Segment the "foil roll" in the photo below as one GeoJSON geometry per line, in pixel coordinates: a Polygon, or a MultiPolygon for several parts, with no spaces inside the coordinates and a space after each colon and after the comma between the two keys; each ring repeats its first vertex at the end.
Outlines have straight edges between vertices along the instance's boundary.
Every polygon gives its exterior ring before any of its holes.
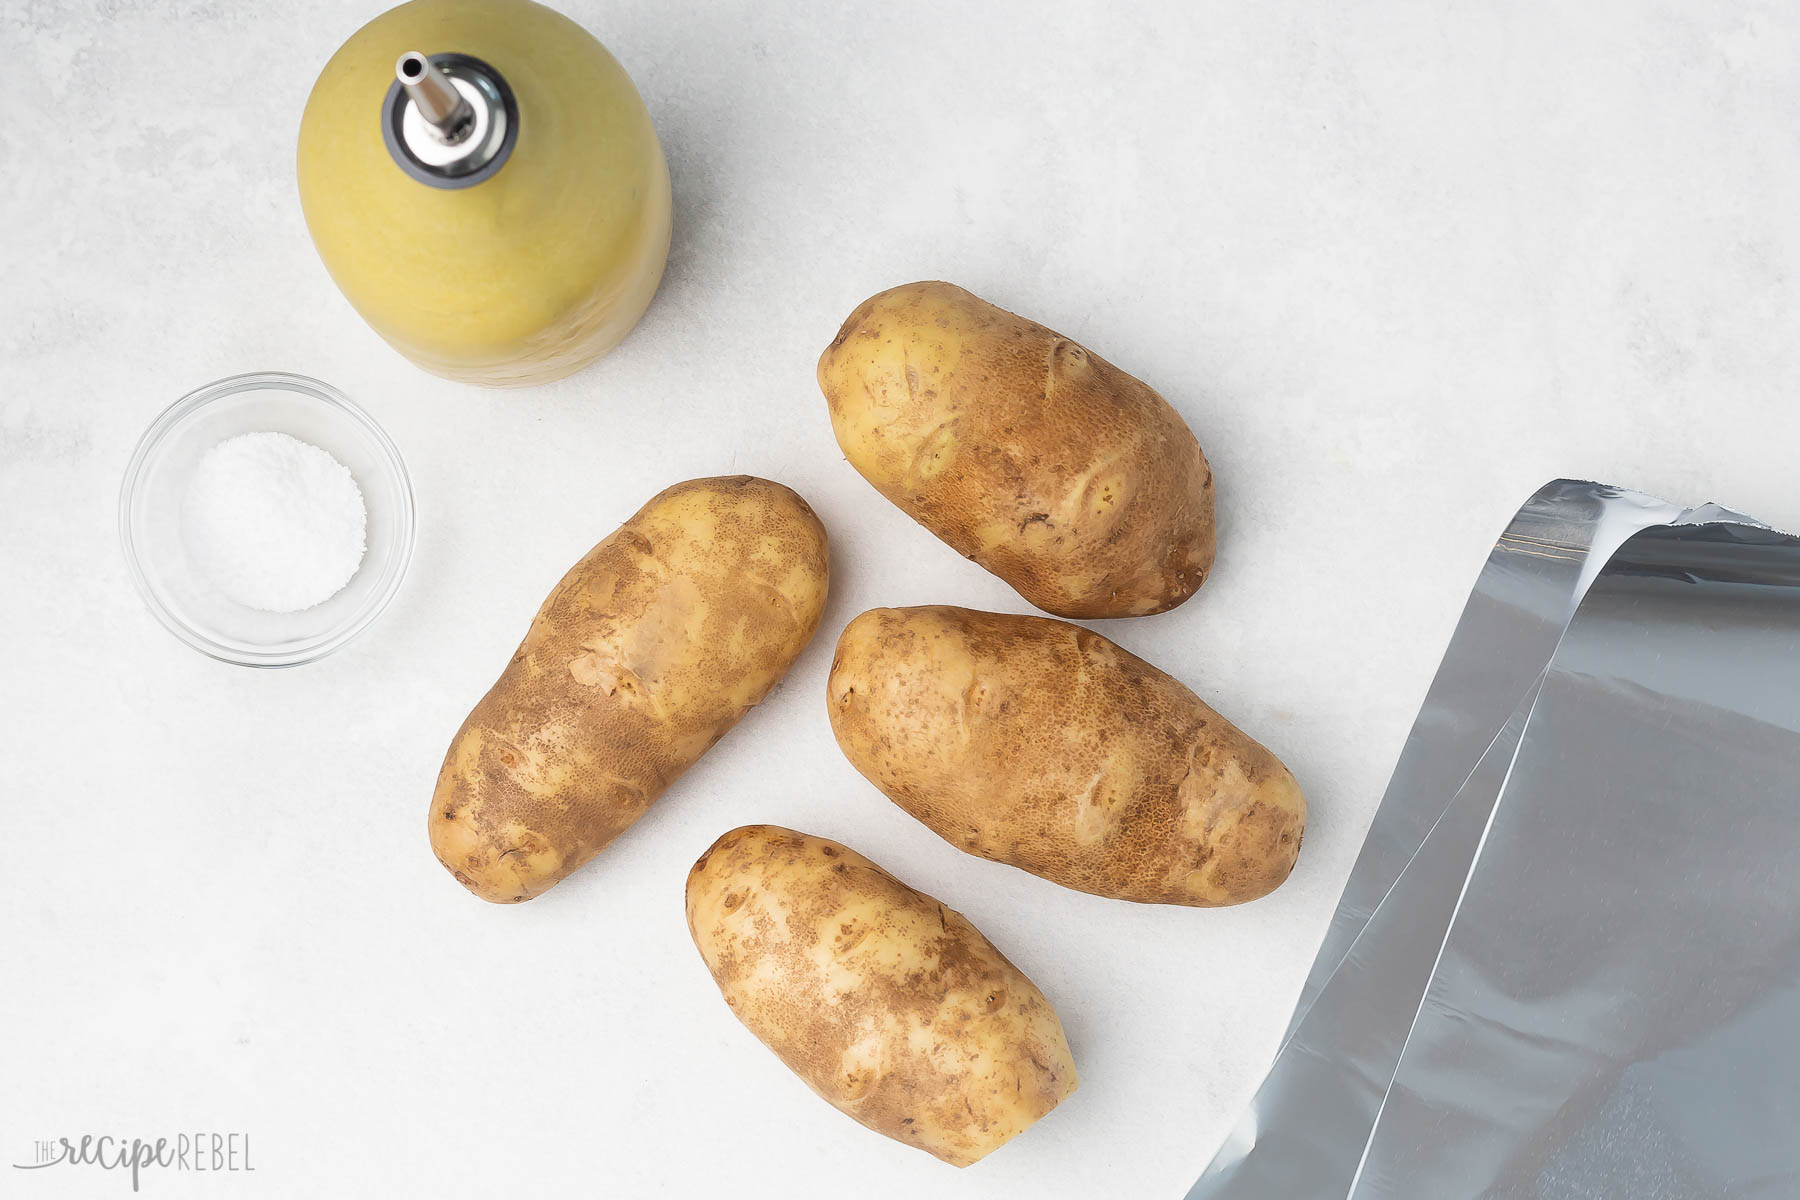
{"type": "Polygon", "coordinates": [[[1270,1072],[1245,1115],[1189,1194],[1191,1200],[1286,1198],[1800,1196],[1800,1040],[1800,863],[1800,541],[1717,506],[1687,510],[1623,489],[1559,480],[1531,497],[1502,535],[1483,569],[1396,769],[1270,1072]]]}

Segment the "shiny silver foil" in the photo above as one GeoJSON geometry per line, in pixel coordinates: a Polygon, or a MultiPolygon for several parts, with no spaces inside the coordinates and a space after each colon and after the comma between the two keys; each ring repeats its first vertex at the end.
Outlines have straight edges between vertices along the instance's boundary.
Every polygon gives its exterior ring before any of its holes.
{"type": "Polygon", "coordinates": [[[1539,491],[1509,525],[1483,569],[1400,761],[1267,1080],[1189,1199],[1304,1197],[1800,1197],[1800,910],[1800,542],[1722,509],[1684,510],[1622,490],[1563,480],[1539,491]]]}

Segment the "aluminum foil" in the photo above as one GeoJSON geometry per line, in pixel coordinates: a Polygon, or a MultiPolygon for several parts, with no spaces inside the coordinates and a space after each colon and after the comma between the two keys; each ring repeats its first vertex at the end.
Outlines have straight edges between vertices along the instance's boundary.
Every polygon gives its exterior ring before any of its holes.
{"type": "Polygon", "coordinates": [[[1622,490],[1563,480],[1543,488],[1514,518],[1485,565],[1397,768],[1266,1083],[1189,1198],[1719,1197],[1800,1196],[1800,1041],[1800,911],[1800,588],[1800,542],[1715,506],[1689,511],[1622,490]]]}

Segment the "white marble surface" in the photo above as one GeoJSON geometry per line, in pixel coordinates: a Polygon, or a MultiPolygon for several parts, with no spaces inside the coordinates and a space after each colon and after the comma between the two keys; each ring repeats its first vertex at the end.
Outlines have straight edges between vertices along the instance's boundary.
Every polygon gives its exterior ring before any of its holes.
{"type": "MultiPolygon", "coordinates": [[[[0,759],[0,1161],[28,1161],[36,1137],[248,1131],[255,1174],[146,1178],[143,1195],[1178,1197],[1254,1089],[1473,575],[1512,508],[1548,477],[1586,475],[1800,526],[1794,464],[1800,437],[1800,12],[1788,3],[1166,4],[919,3],[876,5],[569,0],[565,7],[619,53],[654,111],[673,167],[678,229],[666,284],[640,330],[608,361],[556,387],[489,394],[428,378],[384,347],[334,290],[310,247],[294,194],[291,142],[307,88],[332,49],[380,6],[363,0],[254,4],[69,0],[0,9],[8,81],[0,115],[0,759]],[[955,852],[864,784],[833,746],[820,697],[836,631],[865,606],[937,601],[1022,611],[1019,598],[886,505],[840,458],[812,377],[816,355],[854,303],[888,284],[943,276],[1074,336],[1163,390],[1197,430],[1217,469],[1223,546],[1216,578],[1178,612],[1105,631],[1183,678],[1288,760],[1310,791],[1314,816],[1297,875],[1273,898],[1230,912],[1143,908],[1093,899],[955,852]],[[428,852],[424,810],[444,745],[566,565],[669,481],[730,470],[767,474],[801,490],[833,533],[835,590],[825,629],[782,687],[601,860],[531,905],[495,909],[466,896],[428,852]],[[685,933],[680,893],[686,866],[722,830],[760,820],[839,837],[966,913],[1039,982],[1063,1015],[1085,1080],[1077,1096],[1016,1144],[962,1173],[864,1131],[814,1098],[727,1014],[685,933]],[[160,630],[128,587],[115,541],[116,482],[137,435],[176,396],[219,375],[273,367],[323,376],[369,406],[408,456],[422,508],[419,553],[400,599],[363,641],[317,666],[262,674],[206,661],[160,630]]],[[[127,1181],[63,1168],[0,1179],[8,1196],[125,1195],[127,1181]]]]}

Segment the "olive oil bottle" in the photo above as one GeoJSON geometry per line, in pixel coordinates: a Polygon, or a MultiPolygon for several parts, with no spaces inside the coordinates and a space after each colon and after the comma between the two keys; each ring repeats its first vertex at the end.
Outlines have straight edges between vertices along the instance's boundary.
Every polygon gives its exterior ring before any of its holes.
{"type": "Polygon", "coordinates": [[[327,63],[306,104],[299,135],[297,171],[302,206],[312,238],[333,280],[367,322],[401,353],[435,374],[486,386],[525,386],[566,376],[610,351],[643,316],[663,274],[672,228],[668,169],[650,115],[626,72],[600,43],[572,20],[529,0],[413,0],[374,19],[351,37],[327,63]]]}

